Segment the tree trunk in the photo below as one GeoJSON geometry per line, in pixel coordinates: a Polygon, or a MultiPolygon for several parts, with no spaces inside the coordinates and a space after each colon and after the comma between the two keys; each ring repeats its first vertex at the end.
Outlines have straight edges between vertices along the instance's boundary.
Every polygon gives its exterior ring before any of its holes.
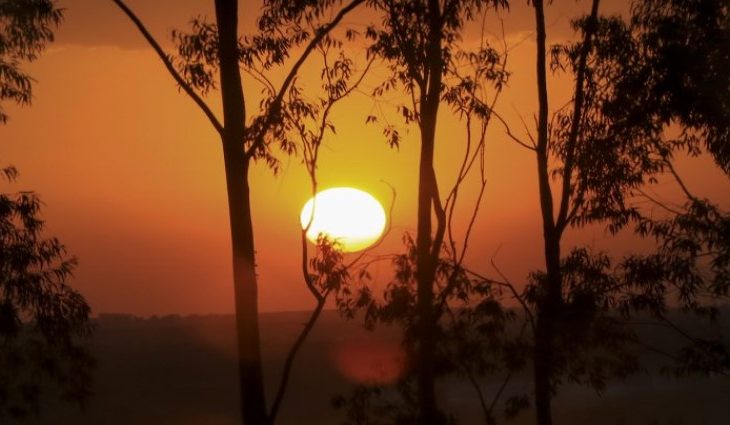
{"type": "MultiPolygon", "coordinates": [[[[437,409],[436,404],[434,366],[435,337],[436,325],[433,310],[433,302],[434,298],[433,289],[435,269],[431,254],[431,234],[432,194],[434,190],[432,179],[434,143],[434,134],[422,132],[421,153],[419,171],[417,241],[416,239],[417,265],[417,300],[418,322],[417,380],[420,415],[419,424],[424,425],[436,424],[437,409]]],[[[435,128],[435,115],[433,116],[424,116],[424,120],[433,120],[435,128]]]]}
{"type": "Polygon", "coordinates": [[[560,313],[562,285],[559,260],[560,256],[560,243],[554,231],[546,235],[544,244],[547,273],[546,281],[541,283],[544,287],[544,292],[538,303],[538,310],[535,334],[535,346],[533,363],[534,369],[535,401],[537,425],[552,425],[552,415],[551,410],[554,340],[556,333],[557,319],[560,313]]]}
{"type": "Polygon", "coordinates": [[[255,259],[249,185],[247,177],[248,165],[244,160],[244,153],[240,143],[235,144],[224,142],[224,156],[230,219],[233,260],[233,267],[239,367],[240,403],[243,425],[263,425],[267,423],[260,345],[257,298],[257,279],[255,269],[255,259]]]}
{"type": "Polygon", "coordinates": [[[218,27],[220,79],[224,122],[222,139],[230,219],[238,351],[241,411],[244,425],[267,425],[267,420],[260,347],[254,241],[248,175],[248,163],[244,151],[245,121],[245,105],[239,68],[237,43],[238,7],[237,0],[215,0],[216,19],[218,27]]]}
{"type": "Polygon", "coordinates": [[[435,377],[437,320],[434,310],[434,284],[436,267],[445,224],[440,217],[437,223],[436,235],[432,240],[432,215],[434,211],[436,199],[439,195],[433,166],[435,142],[435,135],[442,84],[443,62],[441,47],[442,30],[441,25],[441,11],[437,0],[429,0],[429,25],[430,29],[427,62],[429,79],[425,87],[421,87],[420,113],[421,149],[420,154],[417,222],[417,295],[418,329],[417,378],[420,425],[437,425],[444,422],[437,405],[435,390],[435,377]]]}
{"type": "Polygon", "coordinates": [[[547,273],[546,280],[540,283],[543,287],[542,295],[537,304],[537,321],[535,329],[535,346],[533,362],[534,374],[536,416],[538,425],[552,425],[551,407],[554,342],[557,321],[562,300],[562,279],[560,267],[560,245],[561,231],[556,227],[548,164],[549,155],[548,122],[548,110],[546,56],[546,36],[543,0],[533,0],[536,24],[537,62],[536,70],[539,108],[538,115],[538,134],[536,148],[537,167],[539,183],[540,203],[543,225],[544,253],[547,273]]]}

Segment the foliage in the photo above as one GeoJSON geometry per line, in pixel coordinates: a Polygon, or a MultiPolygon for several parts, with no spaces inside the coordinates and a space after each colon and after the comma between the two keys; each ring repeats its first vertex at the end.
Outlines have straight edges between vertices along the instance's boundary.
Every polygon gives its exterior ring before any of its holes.
{"type": "MultiPolygon", "coordinates": [[[[374,88],[372,94],[376,99],[394,90],[402,90],[410,95],[412,102],[408,105],[402,104],[397,106],[398,112],[403,118],[404,124],[417,123],[423,130],[422,111],[430,89],[451,104],[458,100],[459,92],[481,93],[481,84],[488,82],[495,84],[499,89],[508,76],[500,62],[501,56],[490,46],[484,43],[477,52],[465,51],[459,47],[460,33],[465,22],[473,20],[489,7],[500,8],[508,7],[506,0],[453,0],[445,2],[438,11],[438,25],[432,23],[431,2],[421,1],[416,2],[410,1],[372,0],[367,4],[382,14],[381,25],[369,25],[364,35],[369,42],[368,55],[385,60],[391,74],[374,88]],[[432,67],[435,62],[440,64],[448,79],[453,76],[452,87],[447,83],[432,88],[434,73],[432,67]],[[464,65],[468,62],[478,69],[475,78],[460,75],[456,65],[464,65]],[[438,58],[430,49],[434,39],[438,40],[438,58]]],[[[391,147],[398,147],[402,136],[396,125],[387,123],[383,128],[383,133],[391,147]]],[[[485,115],[489,112],[486,105],[473,100],[473,107],[480,108],[485,115]]],[[[378,122],[378,116],[369,115],[366,122],[378,122]]]]}
{"type": "MultiPolygon", "coordinates": [[[[63,245],[55,238],[43,239],[44,223],[40,217],[41,201],[33,192],[13,193],[0,193],[0,417],[25,417],[39,412],[43,400],[49,395],[58,395],[61,399],[82,403],[90,396],[90,370],[93,362],[82,340],[90,334],[89,314],[91,310],[82,296],[67,284],[77,260],[68,255],[63,245]]],[[[0,3],[0,101],[9,100],[22,105],[30,104],[32,97],[32,78],[21,69],[21,63],[35,60],[48,42],[53,40],[52,29],[62,20],[62,13],[51,0],[7,0],[0,3]]],[[[14,167],[7,167],[0,170],[3,180],[11,182],[18,176],[14,167]]],[[[0,122],[5,123],[9,117],[0,107],[0,122]]]]}
{"type": "MultiPolygon", "coordinates": [[[[628,200],[644,199],[663,213],[657,214],[642,208],[638,202],[603,202],[604,211],[630,210],[634,233],[654,239],[658,249],[650,255],[634,256],[624,261],[624,269],[631,272],[636,282],[642,283],[656,295],[676,296],[666,301],[689,311],[713,315],[715,310],[707,307],[703,301],[708,296],[715,299],[727,297],[730,282],[729,255],[730,250],[729,215],[713,200],[699,198],[690,192],[673,165],[675,156],[684,153],[695,156],[708,152],[729,177],[728,136],[730,132],[730,82],[726,71],[730,66],[730,8],[725,0],[676,1],[672,0],[650,0],[633,3],[631,20],[627,23],[614,18],[603,19],[598,30],[594,65],[592,69],[602,90],[593,102],[606,123],[606,137],[620,138],[630,134],[629,146],[640,146],[631,152],[640,180],[635,184],[618,183],[628,200]],[[685,203],[670,205],[649,195],[644,187],[668,175],[685,196],[685,203]]],[[[605,143],[605,139],[588,137],[586,141],[587,149],[594,149],[605,143]]],[[[588,191],[596,192],[596,184],[584,184],[588,191]]],[[[652,307],[655,313],[662,313],[666,305],[652,307]]],[[[629,222],[611,223],[617,229],[629,222]]],[[[622,153],[628,149],[614,148],[622,153]]]]}
{"type": "MultiPolygon", "coordinates": [[[[692,195],[673,166],[674,157],[683,153],[695,156],[708,151],[727,174],[728,90],[727,72],[720,71],[730,57],[728,9],[726,1],[694,1],[652,0],[634,2],[629,23],[618,17],[585,17],[574,22],[574,27],[582,36],[579,42],[552,47],[552,70],[567,71],[577,79],[573,102],[555,112],[550,123],[548,147],[555,165],[552,176],[563,181],[563,203],[556,225],[579,227],[590,224],[603,224],[612,234],[627,229],[656,243],[656,249],[647,254],[635,253],[617,260],[584,248],[574,248],[561,261],[561,304],[556,321],[559,332],[555,335],[551,382],[555,388],[564,380],[585,384],[600,391],[609,378],[639,371],[635,347],[658,351],[639,340],[631,324],[638,317],[650,317],[657,324],[674,330],[688,342],[672,352],[660,351],[673,361],[669,369],[677,373],[728,373],[730,351],[720,340],[701,338],[687,333],[668,318],[671,308],[707,316],[712,322],[718,311],[712,303],[728,298],[728,215],[715,202],[692,195]],[[686,203],[674,206],[650,196],[645,189],[668,175],[686,196],[686,203]]],[[[544,296],[545,273],[533,273],[523,297],[535,307],[544,296]]]]}
{"type": "MultiPolygon", "coordinates": [[[[32,98],[32,78],[21,69],[21,63],[35,60],[47,43],[54,40],[52,29],[59,24],[62,18],[62,11],[56,7],[52,0],[5,0],[0,3],[0,101],[11,100],[16,103],[25,105],[29,104],[32,98]]],[[[5,123],[9,117],[0,106],[0,122],[5,123]]]]}
{"type": "MultiPolygon", "coordinates": [[[[363,420],[400,421],[404,423],[452,423],[455,419],[438,410],[434,390],[434,380],[456,374],[469,377],[481,399],[485,416],[492,417],[494,407],[486,405],[479,381],[503,365],[501,337],[506,323],[513,319],[494,299],[489,281],[469,278],[462,264],[467,248],[471,226],[461,235],[454,234],[452,223],[460,186],[471,171],[480,176],[481,189],[472,211],[472,225],[486,186],[484,159],[487,127],[490,121],[494,104],[508,76],[505,70],[505,57],[484,41],[475,51],[466,51],[460,47],[460,37],[464,24],[490,9],[505,6],[504,1],[369,1],[368,5],[381,15],[381,22],[365,29],[369,58],[384,61],[389,73],[372,91],[373,100],[377,103],[390,92],[399,91],[407,94],[411,101],[394,106],[405,127],[418,126],[421,144],[419,175],[418,231],[415,240],[405,235],[405,253],[393,256],[394,276],[381,294],[372,292],[368,286],[361,287],[350,297],[341,297],[338,303],[342,313],[350,318],[362,311],[368,328],[385,322],[402,327],[404,349],[408,355],[410,368],[393,388],[356,389],[349,403],[340,399],[339,405],[357,411],[351,413],[363,420]],[[440,104],[448,105],[465,126],[464,157],[455,182],[441,200],[433,162],[437,116],[440,104]],[[367,406],[373,407],[368,417],[367,406]]],[[[401,144],[401,127],[391,122],[384,116],[368,115],[365,123],[383,123],[383,134],[391,148],[401,144]]]]}
{"type": "Polygon", "coordinates": [[[624,75],[617,87],[624,95],[617,97],[614,109],[628,104],[625,94],[638,87],[637,78],[641,75],[646,75],[645,84],[635,93],[639,96],[632,103],[644,103],[644,110],[658,121],[668,123],[673,120],[682,126],[681,144],[688,152],[696,152],[700,146],[706,148],[725,172],[730,174],[730,95],[730,47],[730,4],[725,0],[649,0],[635,3],[632,8],[632,17],[629,29],[642,54],[634,69],[626,63],[622,70],[630,73],[624,75]]]}
{"type": "Polygon", "coordinates": [[[347,396],[340,395],[333,398],[332,405],[336,409],[345,411],[345,420],[342,425],[403,425],[412,424],[416,421],[417,413],[414,391],[410,382],[401,382],[395,389],[376,386],[358,386],[352,390],[351,394],[347,396]]]}
{"type": "MultiPolygon", "coordinates": [[[[438,344],[435,359],[437,376],[442,379],[451,376],[467,379],[473,386],[485,408],[484,413],[489,420],[494,420],[504,388],[487,400],[482,392],[481,382],[486,379],[495,379],[500,374],[507,374],[507,380],[526,365],[528,348],[524,332],[526,324],[513,310],[503,308],[503,292],[496,282],[475,276],[443,255],[437,267],[435,286],[435,313],[439,320],[436,328],[438,344]],[[522,330],[514,333],[515,325],[522,330]]],[[[346,292],[337,296],[338,309],[346,317],[354,317],[359,313],[363,315],[365,326],[370,329],[382,324],[397,325],[403,330],[403,347],[409,358],[413,357],[418,344],[417,325],[416,254],[414,241],[407,233],[403,239],[406,253],[391,257],[395,275],[379,295],[371,290],[368,274],[364,274],[356,288],[351,285],[343,287],[346,292]]],[[[393,386],[357,386],[349,396],[339,396],[334,399],[335,406],[345,410],[352,424],[389,423],[414,423],[418,415],[415,389],[416,375],[411,365],[393,386]]],[[[514,394],[507,398],[502,406],[507,413],[516,400],[523,399],[524,394],[514,394]]],[[[456,419],[452,416],[448,423],[455,423],[456,419]]]]}
{"type": "MultiPolygon", "coordinates": [[[[38,412],[44,394],[57,392],[63,400],[82,402],[89,396],[91,358],[81,341],[90,334],[89,314],[90,310],[83,297],[67,284],[77,260],[67,255],[64,246],[55,238],[46,239],[42,238],[43,222],[39,217],[41,202],[33,192],[21,192],[16,194],[0,193],[0,416],[21,417],[38,412]]],[[[4,168],[2,173],[11,181],[17,174],[13,168],[4,168]]]]}
{"type": "MultiPolygon", "coordinates": [[[[341,47],[341,43],[332,37],[330,33],[347,13],[359,6],[365,0],[352,0],[346,3],[331,0],[321,1],[289,1],[267,0],[264,4],[258,23],[258,33],[239,38],[238,52],[241,69],[260,85],[262,98],[258,106],[259,113],[252,114],[246,125],[246,138],[244,145],[247,155],[266,164],[275,172],[279,171],[280,161],[271,150],[271,146],[278,146],[283,153],[292,154],[296,152],[296,143],[292,141],[291,134],[302,120],[314,121],[315,115],[324,104],[317,105],[306,101],[297,82],[297,73],[307,57],[316,50],[341,47]],[[285,67],[290,61],[294,61],[285,79],[279,86],[267,75],[272,69],[285,67]],[[291,52],[297,49],[304,49],[303,54],[297,58],[291,57],[291,52]],[[333,19],[329,12],[337,12],[333,19]]],[[[204,95],[217,88],[219,83],[216,77],[218,69],[218,34],[217,25],[208,21],[204,16],[191,19],[189,32],[172,30],[172,38],[177,48],[177,56],[173,58],[175,67],[187,85],[204,95]]],[[[349,79],[352,65],[349,59],[341,55],[328,69],[339,74],[336,78],[340,80],[349,79]]],[[[324,87],[331,97],[343,97],[348,94],[345,85],[324,87]]],[[[327,81],[336,79],[333,74],[327,81]]]]}
{"type": "Polygon", "coordinates": [[[257,32],[250,36],[238,37],[237,28],[238,0],[216,0],[216,20],[213,24],[201,16],[192,20],[190,32],[172,31],[172,37],[177,49],[177,56],[168,56],[144,25],[122,0],[113,0],[136,25],[180,87],[202,110],[221,137],[226,166],[233,251],[239,343],[239,362],[242,411],[244,423],[267,424],[274,423],[284,396],[295,357],[320,315],[332,286],[346,277],[347,268],[339,269],[337,253],[329,244],[320,241],[317,256],[310,260],[305,234],[302,233],[302,269],[304,281],[316,300],[316,305],[286,357],[279,384],[270,409],[266,407],[260,354],[256,291],[255,258],[248,175],[251,160],[263,162],[276,173],[281,162],[272,149],[277,146],[288,155],[302,149],[306,167],[316,190],[317,152],[326,133],[335,130],[328,118],[331,106],[352,91],[359,82],[351,83],[352,62],[342,54],[332,64],[328,63],[328,50],[342,46],[330,34],[348,14],[365,0],[344,2],[327,0],[282,1],[268,0],[264,2],[257,32]],[[324,96],[314,101],[307,99],[297,81],[298,72],[311,55],[315,51],[323,52],[326,67],[322,75],[324,96]],[[248,88],[245,97],[242,82],[242,71],[260,85],[262,96],[257,113],[247,115],[248,88]],[[218,87],[223,101],[223,123],[202,98],[218,87]],[[283,80],[274,82],[269,73],[274,67],[286,71],[283,80]],[[295,57],[290,54],[300,48],[302,53],[295,57]]]}

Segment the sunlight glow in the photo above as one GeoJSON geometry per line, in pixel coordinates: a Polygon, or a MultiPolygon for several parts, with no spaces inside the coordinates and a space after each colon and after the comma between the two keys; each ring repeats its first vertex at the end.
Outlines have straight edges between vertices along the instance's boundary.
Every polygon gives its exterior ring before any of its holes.
{"type": "Polygon", "coordinates": [[[311,224],[307,232],[307,237],[312,243],[316,243],[317,237],[321,233],[341,244],[342,252],[353,252],[362,250],[370,246],[377,241],[385,228],[386,220],[385,211],[379,202],[367,192],[349,187],[338,187],[325,190],[318,193],[304,205],[300,217],[303,230],[311,220],[311,224]],[[314,217],[311,216],[314,208],[314,217]]]}

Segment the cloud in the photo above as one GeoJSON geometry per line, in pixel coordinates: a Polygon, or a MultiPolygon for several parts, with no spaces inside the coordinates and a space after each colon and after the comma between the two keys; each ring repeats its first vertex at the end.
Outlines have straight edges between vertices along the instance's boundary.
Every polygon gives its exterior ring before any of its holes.
{"type": "MultiPolygon", "coordinates": [[[[59,0],[59,6],[65,9],[65,19],[61,27],[57,32],[57,43],[87,46],[114,46],[129,49],[147,48],[146,43],[132,23],[111,0],[59,0]]],[[[214,0],[126,0],[127,4],[140,18],[160,43],[169,47],[170,43],[170,31],[174,28],[185,29],[192,18],[198,16],[207,16],[214,19],[214,0]]],[[[571,36],[573,32],[569,25],[570,20],[588,11],[591,3],[587,0],[554,2],[546,7],[546,19],[550,38],[566,38],[571,36]]],[[[504,20],[507,35],[517,32],[534,31],[534,15],[531,7],[524,1],[512,2],[509,10],[504,10],[499,13],[504,20]]],[[[240,2],[239,19],[242,33],[252,33],[255,29],[255,23],[263,0],[240,2]]],[[[628,11],[629,0],[604,0],[601,4],[601,10],[605,13],[615,13],[628,11]]],[[[347,22],[355,22],[372,15],[361,11],[354,14],[347,22]]],[[[500,27],[492,12],[488,24],[494,29],[500,27]]]]}
{"type": "MultiPolygon", "coordinates": [[[[59,6],[64,9],[64,20],[57,32],[57,44],[67,44],[85,46],[113,46],[129,49],[147,48],[147,44],[127,16],[110,0],[59,0],[59,6]]],[[[126,0],[127,4],[145,24],[150,32],[164,45],[170,43],[170,31],[174,28],[186,28],[191,18],[198,16],[208,16],[213,19],[213,0],[126,0]]],[[[258,6],[251,6],[249,2],[242,2],[241,16],[255,16],[258,12],[258,6]]]]}

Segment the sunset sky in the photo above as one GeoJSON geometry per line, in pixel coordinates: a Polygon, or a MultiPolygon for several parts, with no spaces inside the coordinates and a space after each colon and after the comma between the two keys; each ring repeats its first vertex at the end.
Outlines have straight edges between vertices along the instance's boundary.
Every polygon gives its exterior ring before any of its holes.
{"type": "MultiPolygon", "coordinates": [[[[179,91],[153,51],[111,0],[66,0],[59,3],[67,9],[55,43],[28,70],[36,80],[32,107],[7,106],[11,121],[0,129],[0,159],[20,169],[20,180],[4,190],[35,190],[43,197],[49,234],[58,236],[81,261],[72,284],[88,299],[95,313],[122,312],[144,315],[178,313],[231,313],[233,308],[229,237],[222,155],[219,137],[191,100],[179,91]]],[[[365,125],[365,117],[377,107],[370,97],[357,93],[336,107],[333,117],[338,136],[327,138],[320,162],[319,187],[350,186],[369,191],[387,207],[391,199],[389,184],[397,190],[392,231],[377,253],[399,252],[403,231],[414,233],[418,144],[416,128],[412,128],[398,151],[388,147],[377,126],[365,125]]],[[[528,271],[543,266],[534,155],[509,140],[496,120],[491,126],[487,157],[488,187],[474,233],[467,262],[470,267],[493,275],[488,261],[501,245],[496,261],[511,279],[520,283],[528,271]]],[[[268,311],[308,309],[313,303],[299,273],[299,212],[311,195],[306,174],[297,157],[283,158],[282,174],[275,176],[261,164],[251,174],[261,310],[268,311]]],[[[525,0],[514,2],[511,13],[504,12],[511,78],[496,108],[520,131],[519,114],[530,124],[536,110],[532,16],[525,0]]],[[[127,2],[171,54],[170,29],[185,28],[190,17],[212,14],[213,0],[131,0],[127,2]]],[[[448,192],[462,153],[462,126],[444,107],[438,124],[437,169],[442,194],[448,192]]],[[[689,186],[698,193],[718,199],[730,186],[708,159],[681,160],[679,168],[689,186]]],[[[558,42],[571,36],[569,20],[587,9],[588,1],[561,1],[548,8],[549,42],[558,42]]],[[[597,228],[569,232],[564,247],[582,242],[620,254],[638,246],[626,236],[610,237],[597,228]]],[[[258,2],[241,2],[241,33],[250,34],[259,9],[258,2]]],[[[551,78],[552,106],[567,102],[570,79],[551,78]]],[[[244,77],[247,105],[251,112],[258,106],[259,87],[244,77]]],[[[314,65],[304,71],[301,82],[316,94],[319,71],[314,65]]],[[[466,187],[460,205],[464,218],[475,196],[473,179],[466,187]]],[[[377,63],[362,89],[368,92],[387,71],[377,63]]],[[[356,12],[344,22],[360,28],[372,18],[356,12]]],[[[625,12],[624,1],[604,1],[603,12],[625,12]]],[[[350,52],[361,67],[365,64],[363,47],[355,45],[350,52]]],[[[373,269],[383,282],[388,276],[387,262],[373,269]]],[[[217,91],[206,98],[215,111],[220,111],[217,91]]],[[[671,198],[674,189],[667,183],[658,190],[671,198]]],[[[394,104],[408,100],[393,93],[389,98],[394,104]]],[[[475,42],[473,30],[464,42],[475,42]]],[[[493,24],[492,33],[500,34],[500,28],[493,24]]]]}

